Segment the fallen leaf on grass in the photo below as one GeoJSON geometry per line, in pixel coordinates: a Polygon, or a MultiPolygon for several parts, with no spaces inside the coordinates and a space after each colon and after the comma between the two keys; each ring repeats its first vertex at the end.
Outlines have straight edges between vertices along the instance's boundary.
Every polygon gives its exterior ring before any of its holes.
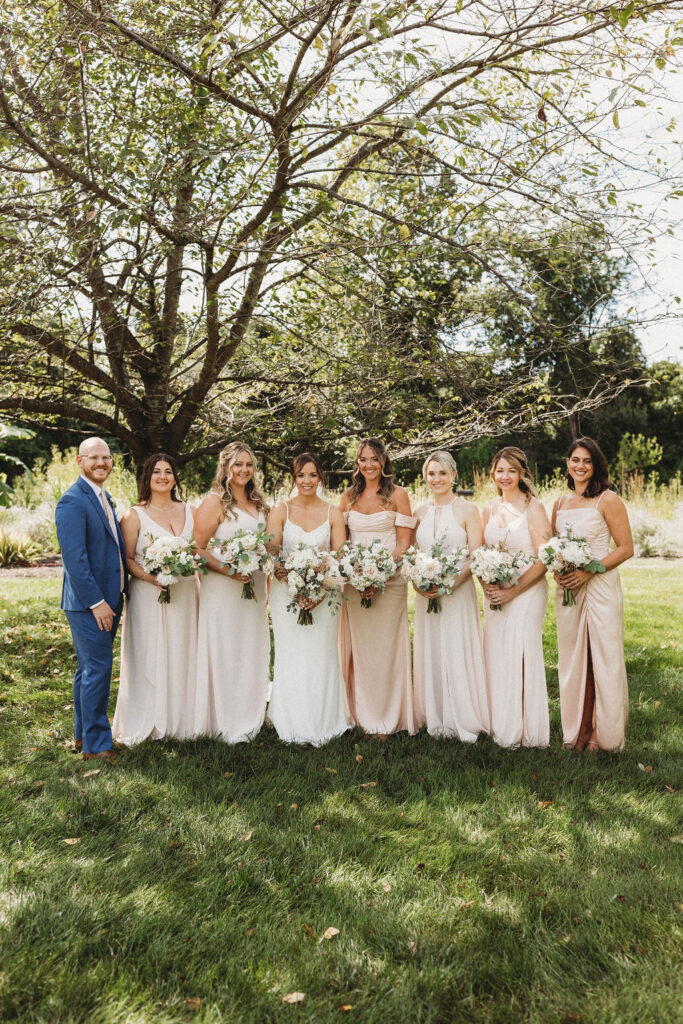
{"type": "Polygon", "coordinates": [[[374,781],[370,782],[361,783],[359,788],[373,788],[377,786],[377,782],[374,781]]]}
{"type": "Polygon", "coordinates": [[[538,808],[541,809],[548,807],[552,805],[552,801],[550,800],[540,800],[542,801],[538,801],[538,808]]]}
{"type": "Polygon", "coordinates": [[[191,1010],[195,1011],[199,1009],[201,1005],[201,997],[189,997],[185,999],[185,1005],[191,1010]]]}
{"type": "Polygon", "coordinates": [[[351,1004],[342,1004],[337,1008],[341,1012],[350,1012],[353,1008],[351,1004]]]}
{"type": "Polygon", "coordinates": [[[322,939],[326,940],[330,940],[340,933],[340,930],[335,927],[331,926],[326,928],[322,935],[322,939]]]}
{"type": "Polygon", "coordinates": [[[296,810],[297,808],[298,810],[298,805],[297,803],[293,803],[290,805],[290,809],[296,810]]]}
{"type": "Polygon", "coordinates": [[[305,993],[299,992],[291,992],[286,995],[282,998],[282,1002],[292,1004],[302,1002],[305,998],[305,993]]]}
{"type": "Polygon", "coordinates": [[[679,835],[671,837],[670,836],[670,841],[678,843],[683,843],[683,835],[679,835]]]}
{"type": "Polygon", "coordinates": [[[17,870],[21,870],[23,868],[24,862],[24,861],[20,859],[15,862],[15,866],[17,870]]]}
{"type": "Polygon", "coordinates": [[[388,893],[392,891],[392,885],[387,881],[382,881],[381,886],[385,893],[388,893]]]}
{"type": "Polygon", "coordinates": [[[101,771],[101,769],[92,769],[83,773],[82,777],[85,778],[99,774],[101,771]]]}
{"type": "Polygon", "coordinates": [[[311,937],[316,938],[317,938],[317,935],[313,928],[305,924],[303,925],[304,929],[311,937]]]}
{"type": "Polygon", "coordinates": [[[253,836],[253,830],[250,831],[241,836],[241,841],[245,842],[251,840],[253,836]]]}
{"type": "Polygon", "coordinates": [[[357,754],[355,757],[356,764],[357,763],[362,763],[363,759],[363,757],[361,754],[357,754]]]}
{"type": "Polygon", "coordinates": [[[649,773],[653,771],[653,767],[650,765],[646,765],[646,766],[639,762],[638,764],[638,768],[642,771],[648,773],[649,773]]]}
{"type": "Polygon", "coordinates": [[[468,907],[473,905],[475,901],[471,900],[465,903],[466,904],[461,905],[459,909],[462,911],[468,907]]]}
{"type": "Polygon", "coordinates": [[[325,771],[329,772],[328,773],[336,775],[338,773],[336,769],[328,767],[325,767],[325,771]]]}
{"type": "Polygon", "coordinates": [[[252,926],[246,930],[246,934],[248,938],[249,937],[253,934],[254,934],[256,930],[256,926],[252,926]]]}
{"type": "Polygon", "coordinates": [[[68,845],[73,845],[77,844],[82,840],[79,838],[67,838],[62,840],[62,843],[68,845]]]}
{"type": "Polygon", "coordinates": [[[32,785],[31,789],[36,789],[40,788],[45,785],[45,784],[44,780],[36,780],[32,785]]]}
{"type": "Polygon", "coordinates": [[[416,956],[418,947],[416,941],[408,941],[408,947],[409,951],[412,957],[416,956]]]}
{"type": "Polygon", "coordinates": [[[315,824],[313,827],[314,830],[320,830],[321,826],[320,824],[315,824]]]}
{"type": "Polygon", "coordinates": [[[230,771],[228,771],[224,773],[224,777],[230,777],[234,775],[234,772],[230,771]]]}

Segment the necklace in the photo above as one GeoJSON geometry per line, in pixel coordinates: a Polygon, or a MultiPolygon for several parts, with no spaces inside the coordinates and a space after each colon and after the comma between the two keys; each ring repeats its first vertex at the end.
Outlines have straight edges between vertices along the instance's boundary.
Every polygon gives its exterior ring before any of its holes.
{"type": "Polygon", "coordinates": [[[167,511],[172,508],[174,503],[172,501],[168,504],[163,506],[154,504],[151,500],[148,507],[161,511],[167,511]]]}

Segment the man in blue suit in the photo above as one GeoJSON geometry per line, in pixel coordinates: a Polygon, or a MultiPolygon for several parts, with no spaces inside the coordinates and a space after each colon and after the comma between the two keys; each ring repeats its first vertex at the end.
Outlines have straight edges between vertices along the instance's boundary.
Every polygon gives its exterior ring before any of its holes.
{"type": "Polygon", "coordinates": [[[75,484],[64,493],[56,508],[56,524],[63,562],[63,585],[61,606],[68,618],[77,658],[77,665],[73,685],[76,750],[82,749],[84,759],[112,757],[113,753],[112,734],[107,712],[110,689],[114,640],[122,610],[127,581],[125,546],[110,497],[103,486],[112,469],[112,459],[108,445],[101,438],[91,437],[82,442],[76,459],[82,473],[75,484]]]}

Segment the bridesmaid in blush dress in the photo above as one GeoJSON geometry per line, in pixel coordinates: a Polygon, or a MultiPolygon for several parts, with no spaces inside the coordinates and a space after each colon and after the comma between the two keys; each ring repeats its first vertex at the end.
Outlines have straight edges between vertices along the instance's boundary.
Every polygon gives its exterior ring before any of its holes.
{"type": "MultiPolygon", "coordinates": [[[[440,597],[441,611],[437,614],[427,614],[428,598],[436,595],[437,591],[417,592],[415,602],[413,672],[415,691],[424,695],[427,731],[431,734],[453,737],[465,742],[475,742],[478,734],[489,732],[489,714],[479,604],[468,562],[457,578],[453,592],[440,597]]],[[[475,506],[452,492],[457,473],[456,463],[448,451],[435,451],[425,461],[421,472],[433,495],[433,502],[422,506],[416,512],[417,521],[416,542],[419,549],[428,551],[436,540],[440,540],[446,552],[465,547],[471,552],[482,544],[482,527],[480,515],[475,506]]]]}
{"type": "Polygon", "coordinates": [[[242,442],[232,442],[221,451],[212,489],[197,510],[195,532],[198,551],[208,557],[208,573],[202,580],[199,609],[195,733],[217,736],[229,743],[248,741],[258,733],[264,721],[269,681],[270,637],[268,619],[265,576],[259,572],[252,577],[256,600],[242,600],[242,585],[250,578],[240,575],[229,575],[218,557],[218,549],[210,547],[210,539],[228,540],[239,530],[257,532],[259,524],[265,524],[268,507],[255,482],[256,460],[250,448],[242,442]]]}
{"type": "MultiPolygon", "coordinates": [[[[407,610],[407,586],[398,572],[381,595],[372,588],[366,594],[372,598],[371,608],[361,608],[361,599],[364,595],[347,585],[340,623],[340,653],[351,719],[367,732],[382,737],[402,729],[414,734],[424,723],[424,710],[420,695],[412,692],[410,645],[407,610]]],[[[409,545],[416,521],[411,514],[409,498],[405,490],[394,484],[391,462],[382,442],[375,438],[365,438],[357,448],[352,486],[342,495],[341,508],[345,516],[350,541],[367,546],[378,538],[398,562],[409,545]]]]}
{"type": "Polygon", "coordinates": [[[586,538],[593,556],[605,565],[605,573],[594,574],[578,569],[555,579],[558,585],[556,595],[559,685],[564,744],[579,750],[619,750],[623,748],[628,717],[628,689],[623,646],[623,606],[621,586],[616,567],[633,555],[633,542],[626,508],[620,498],[610,490],[607,460],[596,442],[589,438],[580,438],[570,445],[567,461],[567,482],[570,493],[555,502],[552,520],[554,533],[570,527],[574,536],[586,538]],[[563,587],[572,589],[576,603],[572,606],[562,606],[563,587]],[[610,537],[616,547],[610,552],[610,537]]]}
{"type": "Polygon", "coordinates": [[[533,482],[524,453],[516,447],[505,447],[494,456],[491,473],[499,495],[484,512],[484,538],[487,545],[502,545],[511,552],[521,552],[529,557],[530,566],[520,576],[516,585],[482,585],[485,597],[484,645],[491,720],[491,734],[496,743],[505,747],[546,747],[549,742],[549,717],[542,640],[543,622],[548,596],[544,564],[532,561],[540,545],[550,537],[550,526],[544,506],[536,498],[533,482]]]}
{"type": "MultiPolygon", "coordinates": [[[[287,742],[308,743],[318,746],[349,729],[344,702],[344,689],[337,642],[339,609],[332,609],[325,599],[317,604],[305,600],[300,605],[313,611],[313,623],[303,626],[297,624],[297,613],[287,609],[290,598],[286,585],[288,572],[281,565],[271,586],[270,601],[275,650],[273,688],[267,716],[281,739],[287,742]]],[[[323,468],[316,454],[306,452],[293,459],[292,471],[297,493],[290,501],[278,503],[270,512],[267,529],[274,536],[270,546],[274,553],[286,554],[297,549],[300,543],[325,551],[336,550],[345,541],[345,528],[342,512],[317,494],[323,479],[323,468]]]]}
{"type": "Polygon", "coordinates": [[[138,503],[123,516],[121,527],[126,547],[127,563],[131,576],[129,597],[123,619],[120,684],[112,730],[114,738],[125,745],[132,745],[149,738],[173,737],[181,739],[194,736],[194,711],[198,586],[197,577],[182,577],[170,588],[171,600],[166,604],[158,603],[159,585],[156,578],[143,569],[143,549],[153,540],[166,535],[181,536],[189,541],[193,533],[193,508],[183,500],[175,461],[171,456],[159,452],[146,460],[140,482],[138,503]]]}

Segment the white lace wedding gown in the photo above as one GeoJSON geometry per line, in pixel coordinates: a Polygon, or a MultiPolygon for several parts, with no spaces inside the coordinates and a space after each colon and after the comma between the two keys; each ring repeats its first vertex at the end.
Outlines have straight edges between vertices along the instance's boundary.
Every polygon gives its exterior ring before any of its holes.
{"type": "MultiPolygon", "coordinates": [[[[349,729],[344,706],[344,690],[337,643],[339,612],[331,609],[325,600],[312,611],[313,624],[302,626],[297,623],[298,613],[286,610],[290,599],[286,584],[273,579],[270,594],[270,604],[275,646],[274,675],[268,717],[281,739],[287,742],[321,744],[349,729]]],[[[330,526],[329,520],[310,532],[290,521],[288,513],[283,529],[282,552],[289,553],[302,543],[330,551],[330,526]]]]}

